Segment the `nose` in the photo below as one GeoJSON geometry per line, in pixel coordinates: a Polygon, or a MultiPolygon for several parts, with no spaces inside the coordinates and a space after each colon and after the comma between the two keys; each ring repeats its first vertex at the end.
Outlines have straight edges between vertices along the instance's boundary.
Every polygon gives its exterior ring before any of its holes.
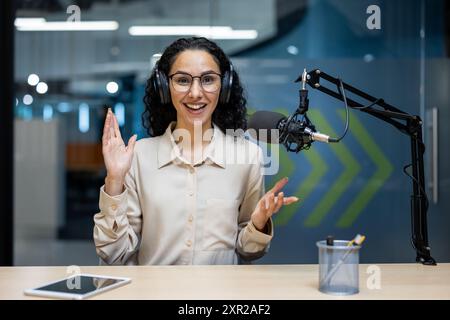
{"type": "Polygon", "coordinates": [[[200,79],[198,78],[194,78],[189,92],[189,96],[192,98],[201,98],[203,94],[203,90],[201,86],[200,79]],[[196,81],[197,80],[199,81],[196,81]]]}

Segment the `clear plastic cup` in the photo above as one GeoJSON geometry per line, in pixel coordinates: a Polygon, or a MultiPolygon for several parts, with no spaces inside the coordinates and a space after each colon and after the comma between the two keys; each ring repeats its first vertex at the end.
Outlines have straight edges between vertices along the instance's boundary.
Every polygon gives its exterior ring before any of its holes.
{"type": "Polygon", "coordinates": [[[319,249],[319,291],[327,294],[338,295],[349,295],[359,293],[359,250],[361,247],[357,245],[347,246],[350,241],[342,240],[334,240],[334,245],[327,245],[325,240],[316,242],[319,249]]]}

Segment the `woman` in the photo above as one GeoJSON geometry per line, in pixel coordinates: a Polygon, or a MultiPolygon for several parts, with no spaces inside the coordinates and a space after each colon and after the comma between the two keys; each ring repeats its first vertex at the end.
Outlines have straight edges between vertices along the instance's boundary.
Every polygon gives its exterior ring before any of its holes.
{"type": "Polygon", "coordinates": [[[148,80],[144,100],[146,109],[143,115],[144,126],[152,137],[136,141],[136,134],[130,138],[127,146],[123,143],[115,115],[109,110],[105,121],[103,137],[103,153],[107,174],[105,185],[100,188],[100,212],[95,215],[94,239],[97,253],[107,264],[235,264],[253,260],[260,257],[266,252],[273,235],[272,215],[284,205],[297,201],[297,197],[285,197],[280,190],[287,182],[287,178],[281,180],[268,193],[264,194],[264,179],[261,171],[262,153],[259,147],[238,135],[226,134],[227,129],[246,129],[246,103],[238,76],[224,52],[213,42],[203,38],[183,38],[174,42],[165,50],[148,80]],[[231,155],[246,155],[247,161],[237,163],[231,155]]]}

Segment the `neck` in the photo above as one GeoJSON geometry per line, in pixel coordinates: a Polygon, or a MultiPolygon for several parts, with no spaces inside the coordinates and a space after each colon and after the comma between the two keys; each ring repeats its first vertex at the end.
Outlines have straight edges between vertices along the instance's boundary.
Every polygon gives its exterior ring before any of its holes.
{"type": "Polygon", "coordinates": [[[181,123],[178,122],[173,131],[175,139],[180,146],[182,150],[183,157],[192,163],[195,164],[203,159],[203,154],[206,148],[210,142],[212,138],[212,127],[211,122],[204,124],[202,124],[199,122],[191,126],[185,126],[181,123]]]}
{"type": "Polygon", "coordinates": [[[212,125],[211,121],[203,122],[205,123],[196,122],[193,124],[186,124],[178,120],[174,129],[175,130],[179,129],[189,136],[187,138],[183,136],[182,143],[184,147],[190,147],[191,149],[195,149],[202,146],[206,145],[210,142],[212,135],[212,125]]]}

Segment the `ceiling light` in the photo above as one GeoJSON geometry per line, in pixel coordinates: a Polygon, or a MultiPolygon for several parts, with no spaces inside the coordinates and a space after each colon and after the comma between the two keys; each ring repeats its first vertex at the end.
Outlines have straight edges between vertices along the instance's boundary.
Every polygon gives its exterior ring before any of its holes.
{"type": "Polygon", "coordinates": [[[77,21],[73,22],[65,21],[47,21],[43,18],[15,18],[15,25],[18,31],[107,31],[116,30],[120,27],[117,21],[77,21]]]}
{"type": "Polygon", "coordinates": [[[258,34],[256,30],[235,30],[228,26],[131,26],[129,29],[129,34],[133,36],[202,36],[214,39],[253,39],[257,38],[258,34]]]}
{"type": "Polygon", "coordinates": [[[27,94],[25,95],[24,95],[23,99],[23,103],[26,105],[31,105],[33,102],[33,97],[31,95],[27,94]]]}
{"type": "Polygon", "coordinates": [[[34,74],[30,74],[28,77],[28,81],[27,79],[29,85],[34,86],[38,84],[39,83],[39,79],[38,75],[34,74]]]}
{"type": "Polygon", "coordinates": [[[40,94],[45,94],[48,90],[48,85],[44,82],[39,82],[36,87],[36,91],[40,94]]]}
{"type": "Polygon", "coordinates": [[[118,84],[116,82],[112,81],[110,82],[108,82],[106,86],[106,90],[110,93],[113,94],[117,92],[118,90],[118,84]]]}

